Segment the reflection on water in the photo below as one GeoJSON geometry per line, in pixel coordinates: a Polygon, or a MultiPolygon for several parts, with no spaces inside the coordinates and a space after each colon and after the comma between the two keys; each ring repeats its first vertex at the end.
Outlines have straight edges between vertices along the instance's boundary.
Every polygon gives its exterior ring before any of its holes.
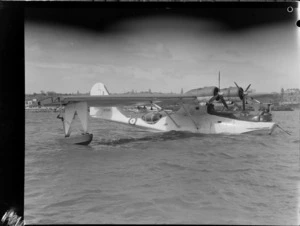
{"type": "Polygon", "coordinates": [[[273,112],[273,120],[279,123],[283,128],[292,133],[291,137],[277,129],[271,136],[245,135],[206,135],[181,132],[153,133],[124,125],[91,119],[91,131],[95,138],[89,146],[68,145],[57,142],[63,135],[62,126],[55,113],[26,113],[25,188],[25,221],[29,224],[84,223],[165,223],[230,224],[297,224],[297,208],[299,172],[299,111],[292,112],[273,112]]]}

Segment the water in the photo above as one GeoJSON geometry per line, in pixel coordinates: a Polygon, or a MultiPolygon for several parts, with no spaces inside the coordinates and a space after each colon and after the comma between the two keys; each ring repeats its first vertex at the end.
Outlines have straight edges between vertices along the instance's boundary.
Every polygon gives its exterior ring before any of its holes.
{"type": "Polygon", "coordinates": [[[56,118],[56,113],[26,113],[25,170],[25,220],[27,224],[65,224],[110,223],[125,224],[129,223],[190,224],[277,224],[292,225],[299,224],[298,216],[299,172],[299,111],[292,112],[273,112],[273,119],[293,135],[289,136],[278,129],[271,136],[245,135],[205,135],[179,132],[153,133],[124,125],[92,119],[90,125],[94,138],[89,146],[67,145],[58,141],[63,135],[61,121],[56,118]]]}

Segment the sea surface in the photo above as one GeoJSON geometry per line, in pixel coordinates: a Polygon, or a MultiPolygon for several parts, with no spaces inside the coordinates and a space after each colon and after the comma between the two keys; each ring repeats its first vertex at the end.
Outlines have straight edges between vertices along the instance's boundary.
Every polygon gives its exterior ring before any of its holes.
{"type": "Polygon", "coordinates": [[[300,185],[299,142],[300,110],[290,112],[273,112],[273,120],[286,130],[292,133],[291,137],[278,128],[272,135],[207,135],[182,132],[152,133],[134,127],[90,118],[90,130],[95,137],[89,146],[67,145],[59,140],[64,137],[61,121],[55,117],[59,113],[49,112],[26,112],[25,157],[25,224],[87,224],[91,223],[102,224],[114,223],[119,224],[236,224],[299,225],[299,201],[300,185]]]}

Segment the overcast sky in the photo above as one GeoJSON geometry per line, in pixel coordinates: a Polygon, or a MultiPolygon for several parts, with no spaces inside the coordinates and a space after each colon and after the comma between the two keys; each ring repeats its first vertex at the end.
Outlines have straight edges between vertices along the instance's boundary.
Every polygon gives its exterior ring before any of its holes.
{"type": "Polygon", "coordinates": [[[218,72],[221,71],[221,88],[234,86],[234,81],[244,88],[251,83],[251,87],[258,92],[280,92],[280,88],[300,88],[299,44],[300,36],[295,21],[291,21],[254,26],[238,31],[230,31],[225,23],[207,18],[196,18],[179,15],[174,16],[160,14],[144,17],[134,17],[118,20],[112,24],[107,32],[97,32],[87,29],[56,23],[42,23],[38,21],[25,21],[25,92],[30,93],[43,91],[51,91],[67,93],[76,92],[88,92],[94,83],[101,82],[105,84],[110,92],[116,93],[134,90],[141,91],[147,90],[179,93],[182,87],[185,92],[190,89],[208,86],[218,86],[218,72]]]}

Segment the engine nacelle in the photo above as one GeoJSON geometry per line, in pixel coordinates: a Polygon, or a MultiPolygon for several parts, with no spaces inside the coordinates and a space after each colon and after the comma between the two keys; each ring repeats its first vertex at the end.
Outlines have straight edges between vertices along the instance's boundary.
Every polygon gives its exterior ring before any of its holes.
{"type": "MultiPolygon", "coordinates": [[[[243,90],[244,89],[235,87],[225,88],[220,90],[216,87],[212,86],[213,87],[207,87],[195,89],[193,89],[185,93],[185,94],[198,96],[197,97],[198,101],[203,101],[207,102],[208,101],[213,97],[215,96],[220,92],[222,93],[225,100],[227,100],[229,99],[233,101],[238,101],[243,99],[243,90]]],[[[217,101],[221,100],[218,98],[220,97],[216,98],[216,102],[217,101]]]]}
{"type": "Polygon", "coordinates": [[[185,93],[185,94],[194,95],[198,97],[212,97],[218,94],[219,90],[217,87],[205,87],[203,88],[193,89],[185,93]]]}
{"type": "Polygon", "coordinates": [[[239,97],[241,101],[243,98],[243,90],[242,88],[232,87],[230,88],[225,88],[220,90],[221,93],[222,91],[223,95],[221,95],[225,98],[234,97],[239,97]]]}

